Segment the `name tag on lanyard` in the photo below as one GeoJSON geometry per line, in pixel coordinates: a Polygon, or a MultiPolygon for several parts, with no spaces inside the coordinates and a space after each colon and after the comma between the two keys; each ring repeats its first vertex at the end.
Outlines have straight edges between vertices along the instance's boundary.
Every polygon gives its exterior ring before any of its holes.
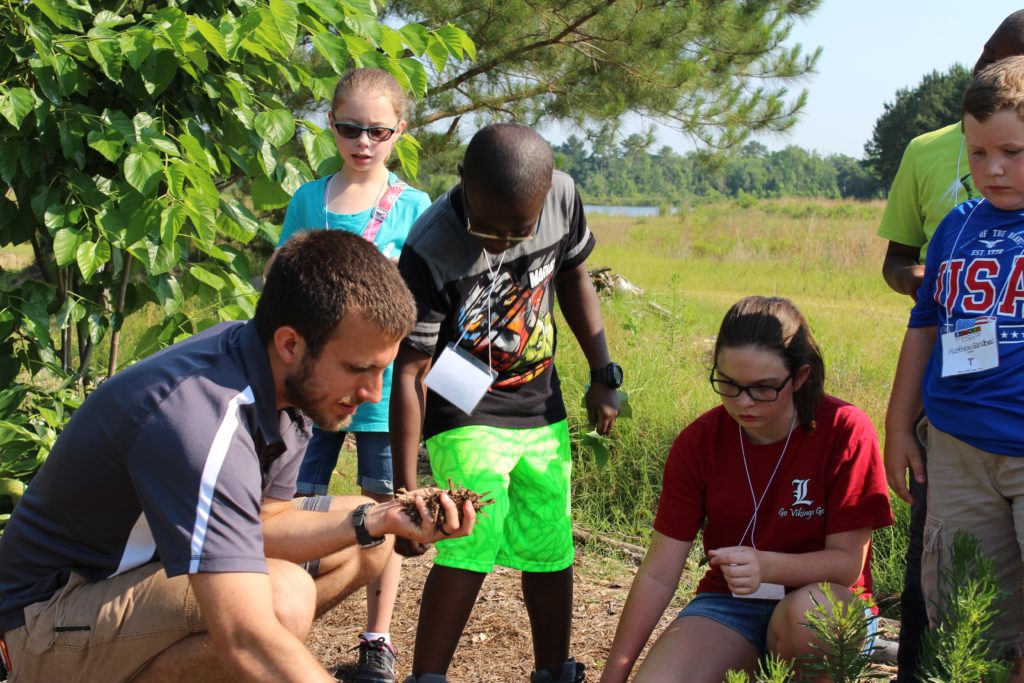
{"type": "Polygon", "coordinates": [[[455,343],[449,343],[433,365],[424,379],[424,384],[470,416],[499,373],[455,343]]]}
{"type": "Polygon", "coordinates": [[[733,597],[743,599],[754,599],[777,600],[782,600],[785,596],[785,587],[780,584],[762,582],[756,590],[752,594],[740,595],[732,592],[733,597]]]}
{"type": "Polygon", "coordinates": [[[967,326],[941,335],[942,353],[942,377],[946,377],[980,372],[998,367],[999,362],[996,319],[989,317],[976,319],[967,326]]]}

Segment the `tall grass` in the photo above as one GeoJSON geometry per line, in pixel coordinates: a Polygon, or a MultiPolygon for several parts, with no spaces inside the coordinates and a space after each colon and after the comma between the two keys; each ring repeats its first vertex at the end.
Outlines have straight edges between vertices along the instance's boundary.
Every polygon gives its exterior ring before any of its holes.
{"type": "MultiPolygon", "coordinates": [[[[881,426],[910,300],[889,290],[880,274],[886,243],[875,235],[883,204],[779,200],[756,202],[752,206],[706,205],[674,216],[630,219],[595,216],[589,221],[599,243],[587,264],[591,268],[606,266],[645,290],[643,297],[615,295],[601,306],[612,356],[623,365],[634,418],[616,424],[612,457],[606,469],[597,467],[590,453],[577,449],[574,479],[575,516],[580,524],[595,531],[622,535],[639,544],[648,540],[665,460],[673,438],[694,418],[719,402],[707,382],[713,340],[726,309],[741,297],[752,294],[779,295],[792,299],[807,317],[826,357],[826,391],[863,409],[877,426],[881,426]]],[[[875,587],[880,594],[898,592],[902,584],[902,559],[906,536],[906,508],[897,506],[898,527],[875,535],[875,587]]],[[[581,398],[588,372],[585,360],[575,343],[560,345],[558,365],[575,434],[585,430],[581,398]]]]}

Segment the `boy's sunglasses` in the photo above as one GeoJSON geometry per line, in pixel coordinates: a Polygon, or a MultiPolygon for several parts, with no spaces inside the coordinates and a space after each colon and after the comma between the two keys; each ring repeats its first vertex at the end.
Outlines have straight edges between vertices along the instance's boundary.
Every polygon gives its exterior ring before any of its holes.
{"type": "Polygon", "coordinates": [[[377,142],[384,142],[391,138],[397,129],[380,126],[376,126],[364,127],[350,123],[334,122],[334,126],[340,136],[346,139],[357,139],[365,132],[370,140],[377,142]]]}
{"type": "Polygon", "coordinates": [[[472,225],[469,216],[469,208],[465,190],[463,189],[462,193],[464,213],[466,220],[467,233],[478,238],[500,242],[517,243],[532,240],[539,228],[541,215],[538,215],[537,223],[529,233],[524,235],[519,235],[504,233],[491,233],[475,230],[472,225]]]}

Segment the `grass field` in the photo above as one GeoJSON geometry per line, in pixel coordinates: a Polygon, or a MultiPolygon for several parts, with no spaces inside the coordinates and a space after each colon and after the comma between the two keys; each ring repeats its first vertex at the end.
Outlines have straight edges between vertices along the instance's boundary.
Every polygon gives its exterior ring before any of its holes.
{"type": "MultiPolygon", "coordinates": [[[[875,235],[883,203],[863,204],[782,200],[745,206],[711,205],[672,217],[629,219],[594,217],[590,221],[599,243],[588,262],[589,268],[609,267],[646,291],[643,296],[618,295],[603,302],[603,314],[613,357],[623,365],[634,418],[617,423],[609,465],[601,470],[584,448],[576,453],[574,506],[577,521],[582,527],[645,545],[659,493],[662,466],[672,440],[690,420],[719,402],[707,382],[712,343],[722,316],[732,303],[749,294],[780,295],[792,299],[808,318],[826,357],[826,391],[863,408],[880,429],[911,299],[891,292],[879,275],[886,243],[875,235]]],[[[894,502],[899,522],[895,528],[875,534],[875,588],[879,594],[898,592],[902,584],[902,556],[906,535],[906,505],[894,502]]],[[[564,326],[558,362],[575,435],[585,431],[580,402],[588,367],[564,326]]]]}

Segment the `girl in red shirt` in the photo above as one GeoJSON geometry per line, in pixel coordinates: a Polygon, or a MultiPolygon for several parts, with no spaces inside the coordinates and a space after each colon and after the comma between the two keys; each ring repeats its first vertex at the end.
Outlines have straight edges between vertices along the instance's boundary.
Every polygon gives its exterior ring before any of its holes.
{"type": "Polygon", "coordinates": [[[770,652],[790,660],[814,651],[805,613],[817,603],[827,603],[818,584],[827,583],[838,600],[851,601],[871,593],[870,547],[871,531],[893,523],[876,430],[860,409],[824,394],[824,362],[805,318],[787,298],[748,297],[734,305],[725,316],[717,338],[710,381],[722,404],[699,417],[677,436],[667,460],[651,546],[632,586],[601,679],[602,683],[624,683],[651,633],[674,594],[693,542],[701,528],[710,568],[698,586],[697,595],[656,641],[633,681],[644,683],[679,680],[681,671],[689,683],[721,682],[729,669],[754,672],[759,657],[770,652]]]}

